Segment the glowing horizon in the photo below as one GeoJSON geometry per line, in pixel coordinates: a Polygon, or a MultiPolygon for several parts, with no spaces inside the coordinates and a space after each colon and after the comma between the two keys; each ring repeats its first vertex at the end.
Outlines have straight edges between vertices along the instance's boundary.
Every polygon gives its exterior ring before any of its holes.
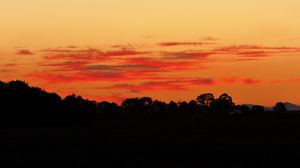
{"type": "Polygon", "coordinates": [[[0,9],[2,13],[1,18],[0,64],[0,80],[6,81],[17,79],[24,80],[31,84],[64,95],[75,93],[91,99],[99,100],[109,100],[118,102],[127,97],[136,97],[147,96],[166,101],[173,100],[178,101],[195,99],[198,94],[210,92],[218,96],[224,92],[231,95],[236,103],[247,103],[260,104],[269,106],[281,101],[300,104],[300,95],[295,92],[300,89],[300,22],[296,22],[300,14],[300,2],[295,0],[278,1],[272,0],[258,1],[260,0],[244,1],[232,0],[221,2],[214,0],[190,0],[184,1],[176,0],[154,1],[134,0],[113,0],[109,1],[95,0],[74,0],[66,2],[55,0],[31,0],[23,1],[12,0],[1,3],[0,9]]]}

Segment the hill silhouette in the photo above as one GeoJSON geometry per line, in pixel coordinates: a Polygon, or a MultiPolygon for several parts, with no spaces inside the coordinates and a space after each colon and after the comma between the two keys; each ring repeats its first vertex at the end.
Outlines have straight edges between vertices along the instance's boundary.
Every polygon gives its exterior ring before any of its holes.
{"type": "Polygon", "coordinates": [[[288,111],[300,111],[300,106],[292,103],[286,102],[284,103],[288,111]]]}
{"type": "Polygon", "coordinates": [[[180,165],[184,167],[200,166],[209,167],[253,167],[258,165],[262,167],[269,165],[285,165],[292,164],[293,158],[289,158],[289,163],[285,162],[282,158],[287,156],[288,151],[298,151],[295,145],[300,144],[300,113],[287,111],[287,103],[278,102],[272,111],[266,111],[263,106],[255,105],[251,107],[236,104],[231,96],[225,93],[217,97],[210,93],[200,94],[195,100],[175,102],[165,102],[148,97],[134,98],[128,98],[119,105],[113,102],[103,101],[99,102],[87,99],[74,94],[62,98],[57,93],[50,93],[40,88],[30,86],[25,82],[17,80],[8,82],[0,82],[0,109],[1,153],[6,155],[3,159],[24,160],[40,159],[55,160],[71,160],[84,163],[93,161],[101,165],[134,165],[138,167],[156,167],[164,165],[174,167],[180,165]],[[248,157],[249,154],[256,157],[248,157]]]}
{"type": "MultiPolygon", "coordinates": [[[[284,102],[284,103],[286,107],[287,111],[300,111],[300,106],[292,103],[286,102],[284,102]]],[[[268,111],[273,111],[275,106],[271,107],[268,107],[264,106],[265,110],[268,111]]],[[[249,107],[250,108],[256,105],[257,104],[242,104],[249,107]]]]}

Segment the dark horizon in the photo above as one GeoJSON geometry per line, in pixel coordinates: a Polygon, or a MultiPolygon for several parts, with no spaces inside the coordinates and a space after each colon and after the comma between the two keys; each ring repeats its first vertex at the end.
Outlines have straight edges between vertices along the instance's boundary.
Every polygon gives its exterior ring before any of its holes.
{"type": "Polygon", "coordinates": [[[103,166],[122,165],[142,167],[173,166],[188,166],[217,167],[222,166],[239,167],[253,167],[259,165],[264,168],[270,165],[292,165],[294,159],[288,158],[289,163],[284,162],[283,157],[287,157],[290,151],[298,151],[295,145],[300,144],[300,112],[288,112],[284,103],[278,102],[272,111],[266,111],[263,106],[258,105],[250,107],[243,105],[236,105],[228,94],[223,94],[216,98],[209,93],[199,95],[195,100],[167,103],[157,100],[153,100],[149,97],[129,98],[123,101],[121,105],[105,101],[97,102],[85,99],[80,96],[72,95],[62,98],[57,93],[49,93],[39,88],[30,86],[26,83],[21,81],[11,81],[6,83],[0,81],[0,133],[0,142],[3,146],[0,153],[4,155],[3,160],[23,161],[42,160],[54,161],[63,160],[70,160],[75,163],[94,164],[103,166]]]}
{"type": "MultiPolygon", "coordinates": [[[[288,111],[300,111],[300,105],[296,104],[292,102],[283,101],[279,101],[287,105],[288,105],[287,108],[288,111]],[[290,107],[293,110],[289,110],[290,107]]],[[[147,98],[153,98],[146,96],[142,96],[140,97],[123,98],[125,99],[120,102],[121,103],[111,101],[103,100],[97,100],[87,99],[87,100],[96,102],[100,103],[101,102],[107,102],[114,103],[120,106],[124,100],[125,101],[127,99],[132,99],[147,98]]],[[[236,104],[235,102],[236,105],[245,105],[251,108],[251,107],[256,106],[262,106],[268,111],[272,111],[273,109],[276,105],[276,103],[275,102],[273,106],[267,106],[259,104],[255,104],[251,103],[247,102],[249,103],[236,104]]],[[[25,84],[23,85],[28,85],[28,87],[30,87],[28,83],[26,81],[22,80],[21,80],[15,79],[17,80],[13,80],[6,82],[0,80],[0,84],[1,83],[7,84],[11,82],[17,82],[25,84]]],[[[85,98],[80,95],[76,94],[77,93],[73,93],[64,97],[65,98],[72,95],[82,97],[84,100],[85,98]]],[[[183,102],[190,102],[188,101],[181,101],[181,100],[177,102],[173,100],[169,101],[170,102],[174,102],[178,103],[183,102]]],[[[41,88],[34,86],[31,87],[42,89],[40,90],[42,90],[47,92],[48,91],[41,88]]],[[[64,98],[61,96],[57,93],[51,92],[51,94],[55,94],[62,98],[64,98]]],[[[202,93],[205,94],[210,94],[214,95],[211,93],[206,92],[208,93],[202,93]]],[[[154,99],[153,100],[159,101],[161,100],[154,99]]],[[[230,95],[228,93],[224,93],[222,94],[226,94],[230,95]]],[[[192,101],[191,99],[190,101],[192,101]]]]}
{"type": "Polygon", "coordinates": [[[69,95],[63,98],[56,93],[50,93],[38,87],[32,87],[23,81],[15,80],[16,81],[4,82],[0,81],[0,101],[2,110],[7,112],[1,114],[3,123],[19,125],[19,122],[23,122],[40,124],[44,123],[51,124],[67,122],[74,123],[84,123],[86,124],[93,123],[98,119],[109,117],[113,119],[122,118],[133,118],[142,120],[146,118],[150,119],[153,117],[164,118],[164,120],[180,117],[196,118],[200,116],[207,116],[215,118],[232,118],[236,117],[241,118],[255,117],[259,118],[265,115],[278,116],[288,115],[292,112],[300,115],[300,110],[289,111],[287,108],[290,104],[280,102],[276,103],[272,109],[268,109],[263,106],[257,105],[240,105],[235,103],[230,95],[223,93],[219,97],[215,97],[212,93],[207,93],[201,94],[194,99],[188,102],[184,101],[175,102],[175,101],[166,102],[158,100],[154,100],[150,97],[145,97],[127,98],[119,105],[113,102],[104,101],[96,102],[98,101],[89,100],[75,94],[69,95]]]}

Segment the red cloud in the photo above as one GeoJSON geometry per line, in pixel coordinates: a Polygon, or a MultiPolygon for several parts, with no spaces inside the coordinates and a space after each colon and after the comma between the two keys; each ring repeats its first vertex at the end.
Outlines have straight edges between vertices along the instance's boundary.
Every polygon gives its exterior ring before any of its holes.
{"type": "Polygon", "coordinates": [[[45,76],[38,74],[34,76],[36,77],[43,78],[47,80],[62,81],[71,81],[69,82],[80,81],[102,80],[104,79],[108,81],[116,81],[117,79],[132,80],[137,80],[153,78],[158,74],[165,72],[175,72],[185,70],[187,70],[194,67],[191,65],[195,63],[191,62],[185,61],[168,61],[164,59],[156,58],[122,58],[124,59],[117,60],[115,64],[112,63],[110,64],[97,63],[97,61],[84,60],[64,61],[63,62],[54,60],[54,63],[43,63],[39,66],[45,66],[51,68],[46,71],[46,73],[50,73],[50,76],[45,76]],[[68,74],[67,77],[65,74],[68,74]],[[116,76],[116,78],[112,77],[116,76]],[[59,75],[63,74],[65,75],[59,75]]]}
{"type": "MultiPolygon", "coordinates": [[[[256,60],[261,57],[271,56],[280,53],[293,53],[300,52],[300,48],[286,47],[267,47],[256,45],[239,45],[235,46],[220,47],[216,49],[181,51],[176,52],[158,51],[149,51],[147,52],[135,50],[133,46],[115,46],[115,50],[108,51],[104,51],[97,49],[90,48],[86,49],[82,49],[75,47],[43,50],[45,63],[40,63],[40,66],[46,67],[43,72],[31,73],[29,76],[50,81],[62,82],[99,81],[148,81],[159,77],[160,81],[154,81],[160,83],[159,88],[154,82],[152,88],[157,89],[162,88],[164,83],[167,87],[180,89],[184,85],[216,85],[215,81],[211,79],[176,79],[177,85],[168,85],[163,82],[176,82],[172,79],[162,78],[162,76],[166,76],[169,72],[179,72],[184,71],[189,72],[203,70],[206,62],[223,61],[231,62],[234,61],[249,61],[256,60]],[[233,58],[217,57],[219,55],[226,55],[230,54],[238,56],[233,58]],[[209,56],[215,56],[212,58],[209,56]]],[[[231,84],[237,83],[246,85],[258,83],[262,81],[254,79],[237,77],[231,77],[219,81],[231,84]]],[[[201,45],[210,43],[177,42],[160,43],[164,45],[201,45]]],[[[143,86],[125,86],[128,88],[139,90],[143,86]]]]}
{"type": "Polygon", "coordinates": [[[194,63],[190,61],[169,61],[165,59],[163,61],[163,59],[145,58],[130,58],[125,60],[126,64],[131,64],[144,66],[149,67],[164,68],[174,68],[179,69],[183,68],[184,69],[188,67],[190,65],[194,63]]]}
{"type": "Polygon", "coordinates": [[[112,57],[117,56],[128,56],[141,55],[149,53],[147,52],[143,52],[132,50],[122,49],[124,50],[116,51],[112,51],[104,52],[103,55],[104,56],[112,57]]]}
{"type": "Polygon", "coordinates": [[[164,54],[169,55],[172,57],[170,58],[181,59],[198,59],[196,60],[208,58],[210,56],[216,54],[216,52],[212,51],[183,51],[181,52],[166,53],[164,54]]]}
{"type": "Polygon", "coordinates": [[[197,79],[189,81],[193,84],[198,85],[207,85],[207,86],[211,85],[215,85],[216,83],[213,79],[205,78],[201,79],[197,79]]]}
{"type": "Polygon", "coordinates": [[[239,77],[226,77],[228,78],[224,78],[223,81],[230,84],[234,84],[238,82],[240,79],[239,77]]]}
{"type": "Polygon", "coordinates": [[[34,55],[34,53],[27,49],[21,49],[17,51],[16,54],[21,55],[34,55]]]}
{"type": "Polygon", "coordinates": [[[293,47],[283,47],[285,46],[277,47],[271,47],[256,45],[233,45],[231,46],[223,47],[218,50],[222,50],[224,51],[233,50],[245,50],[243,49],[250,50],[248,49],[256,50],[254,49],[258,50],[262,49],[263,50],[279,50],[294,51],[296,51],[294,50],[299,51],[299,48],[293,47]]]}
{"type": "Polygon", "coordinates": [[[108,87],[100,88],[103,89],[123,89],[128,90],[132,92],[142,92],[146,91],[161,90],[185,90],[183,86],[177,84],[173,84],[168,82],[147,82],[140,84],[136,85],[130,84],[121,84],[115,85],[108,87]]]}
{"type": "Polygon", "coordinates": [[[194,79],[192,78],[169,78],[165,77],[167,78],[162,78],[158,81],[156,80],[145,82],[138,84],[129,84],[127,83],[119,84],[107,87],[101,87],[98,89],[122,89],[129,90],[132,92],[140,92],[158,90],[176,90],[174,91],[182,90],[186,90],[188,85],[189,86],[206,86],[215,85],[215,81],[213,79],[203,78],[194,79]]]}
{"type": "Polygon", "coordinates": [[[44,57],[49,63],[45,64],[45,63],[40,64],[40,66],[46,66],[54,68],[51,72],[70,72],[79,71],[82,73],[88,73],[86,74],[95,73],[121,73],[130,71],[135,72],[139,72],[148,69],[152,69],[150,67],[139,65],[127,64],[120,62],[122,60],[118,58],[116,60],[113,58],[120,57],[127,58],[127,56],[131,56],[140,55],[147,53],[148,52],[142,52],[128,49],[124,49],[104,52],[100,50],[96,49],[78,49],[72,50],[74,49],[47,49],[42,51],[48,54],[44,57]],[[113,62],[115,63],[104,64],[105,61],[109,62],[113,62]]]}
{"type": "Polygon", "coordinates": [[[215,41],[220,39],[214,37],[208,36],[207,37],[203,37],[203,40],[206,41],[215,41]]]}
{"type": "Polygon", "coordinates": [[[101,72],[103,73],[83,72],[78,72],[66,74],[64,73],[53,73],[53,71],[48,71],[46,72],[35,72],[27,74],[27,78],[28,77],[35,79],[39,79],[44,80],[48,82],[55,83],[75,82],[85,82],[104,81],[110,81],[114,82],[118,81],[135,80],[131,77],[127,77],[124,75],[117,73],[101,72]]]}
{"type": "Polygon", "coordinates": [[[166,58],[173,59],[186,59],[195,60],[200,61],[198,60],[203,60],[207,61],[210,56],[215,56],[213,60],[211,59],[208,61],[223,61],[218,59],[218,56],[229,55],[237,56],[241,58],[237,58],[234,59],[230,58],[226,58],[226,60],[222,60],[228,62],[235,61],[233,62],[240,61],[250,61],[257,60],[260,58],[273,56],[277,56],[280,54],[296,54],[296,53],[300,54],[300,48],[292,47],[270,47],[255,45],[238,45],[234,46],[218,47],[214,49],[200,50],[181,51],[177,52],[166,52],[162,51],[161,50],[160,55],[166,58]]]}
{"type": "Polygon", "coordinates": [[[210,45],[215,43],[200,42],[162,42],[164,43],[160,43],[157,45],[165,47],[178,46],[195,46],[210,45]]]}
{"type": "Polygon", "coordinates": [[[262,82],[260,80],[247,78],[245,79],[243,79],[244,84],[251,85],[252,84],[256,84],[262,82]]]}
{"type": "Polygon", "coordinates": [[[214,50],[217,54],[230,54],[243,56],[248,57],[265,57],[272,56],[276,54],[285,54],[296,53],[300,53],[300,48],[290,47],[270,47],[255,45],[239,45],[235,46],[231,46],[218,48],[214,50]]]}
{"type": "Polygon", "coordinates": [[[7,64],[3,64],[0,66],[5,67],[16,67],[20,65],[20,64],[13,63],[9,63],[7,64]]]}
{"type": "Polygon", "coordinates": [[[23,64],[10,63],[6,63],[8,64],[4,64],[0,65],[0,72],[5,73],[16,72],[18,67],[23,64]]]}
{"type": "Polygon", "coordinates": [[[87,61],[78,61],[74,60],[76,61],[68,61],[53,63],[42,63],[38,66],[48,67],[55,68],[47,71],[58,72],[63,72],[61,73],[76,71],[80,71],[84,69],[82,68],[88,64],[90,63],[87,61]]]}
{"type": "Polygon", "coordinates": [[[242,84],[240,83],[247,85],[256,84],[261,83],[261,80],[248,78],[234,77],[230,77],[226,78],[223,78],[222,81],[226,82],[224,83],[233,84],[240,84],[238,83],[242,84]]]}
{"type": "Polygon", "coordinates": [[[124,49],[112,51],[108,51],[104,52],[100,50],[91,48],[87,49],[76,49],[78,48],[73,49],[67,48],[69,49],[47,49],[42,51],[47,53],[47,56],[45,56],[46,59],[55,60],[97,60],[101,61],[106,60],[110,60],[114,57],[129,56],[142,55],[148,53],[148,52],[137,51],[128,49],[124,49]]]}

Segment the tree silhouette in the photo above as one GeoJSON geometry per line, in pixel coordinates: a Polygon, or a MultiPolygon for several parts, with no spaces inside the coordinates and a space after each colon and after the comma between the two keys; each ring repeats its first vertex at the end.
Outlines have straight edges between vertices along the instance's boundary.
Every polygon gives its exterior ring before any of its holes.
{"type": "Polygon", "coordinates": [[[228,113],[233,111],[235,105],[232,100],[231,95],[230,97],[227,93],[223,93],[223,94],[219,96],[219,98],[212,102],[211,107],[213,111],[213,112],[223,114],[228,113]]]}
{"type": "Polygon", "coordinates": [[[196,98],[196,100],[199,105],[201,109],[201,111],[205,112],[209,112],[208,111],[211,105],[215,100],[214,95],[211,93],[204,93],[206,94],[202,94],[196,98]]]}
{"type": "Polygon", "coordinates": [[[151,98],[147,97],[142,97],[144,98],[130,98],[126,99],[122,102],[121,107],[122,111],[128,114],[132,117],[134,118],[138,117],[142,118],[150,115],[150,113],[148,112],[152,111],[152,105],[153,103],[151,98]]]}
{"type": "MultiPolygon", "coordinates": [[[[85,124],[92,123],[99,118],[126,119],[129,116],[136,119],[148,118],[165,119],[170,119],[175,118],[182,119],[186,117],[202,116],[214,114],[210,116],[223,116],[231,112],[235,114],[250,114],[264,114],[264,106],[255,105],[251,109],[247,106],[243,105],[235,105],[231,97],[226,93],[222,94],[216,100],[212,93],[206,93],[199,96],[195,99],[188,102],[184,101],[180,101],[177,103],[173,101],[167,103],[158,100],[154,100],[150,97],[132,98],[125,99],[120,106],[113,102],[103,101],[99,102],[88,100],[74,94],[61,98],[57,93],[50,93],[40,88],[29,86],[25,81],[15,80],[16,81],[4,82],[0,81],[0,106],[1,113],[0,120],[4,123],[9,123],[18,125],[27,124],[72,124],[85,124]],[[207,112],[200,115],[196,115],[200,112],[207,112]]],[[[287,110],[284,103],[278,102],[274,108],[274,111],[278,113],[285,113],[287,110]]]]}
{"type": "Polygon", "coordinates": [[[137,114],[142,112],[143,106],[142,102],[138,99],[140,98],[129,98],[123,101],[121,106],[125,112],[129,113],[133,113],[137,114]]]}
{"type": "Polygon", "coordinates": [[[280,113],[284,113],[287,112],[287,107],[286,109],[285,103],[280,102],[276,103],[276,104],[274,108],[274,112],[280,113]]]}
{"type": "Polygon", "coordinates": [[[121,112],[120,114],[121,110],[119,106],[117,106],[119,105],[113,102],[103,101],[97,104],[98,111],[102,118],[103,117],[104,119],[108,118],[112,119],[114,118],[116,119],[121,117],[121,112]]]}
{"type": "Polygon", "coordinates": [[[160,119],[164,119],[166,118],[168,114],[167,115],[168,111],[169,113],[168,104],[162,101],[156,100],[154,102],[153,100],[152,107],[152,114],[153,118],[160,119]]]}
{"type": "Polygon", "coordinates": [[[92,122],[93,119],[95,119],[97,110],[96,102],[84,99],[80,96],[78,96],[74,94],[73,94],[64,98],[62,102],[63,104],[63,110],[68,114],[70,121],[75,122],[84,123],[88,123],[92,122]]]}
{"type": "Polygon", "coordinates": [[[188,104],[189,108],[189,112],[195,113],[200,112],[200,107],[197,103],[197,101],[193,100],[191,100],[188,104]]]}
{"type": "Polygon", "coordinates": [[[8,87],[11,89],[22,91],[20,90],[26,90],[30,88],[28,84],[26,82],[18,80],[14,80],[16,81],[12,81],[8,82],[8,87]]]}
{"type": "MultiPolygon", "coordinates": [[[[55,93],[50,93],[38,87],[33,87],[21,80],[5,82],[0,81],[0,128],[2,135],[0,139],[2,146],[1,150],[8,156],[12,156],[14,160],[26,158],[46,158],[50,160],[54,158],[83,161],[90,158],[90,150],[96,153],[93,157],[110,164],[113,159],[119,162],[132,164],[134,160],[132,153],[137,153],[138,166],[142,162],[146,164],[152,163],[155,158],[168,162],[175,160],[174,165],[188,163],[192,163],[184,167],[189,167],[195,163],[201,163],[199,159],[229,163],[233,159],[233,167],[241,167],[245,165],[235,165],[237,158],[246,158],[246,167],[264,166],[260,160],[252,165],[247,165],[256,160],[239,153],[233,155],[236,151],[247,151],[247,148],[236,149],[232,150],[235,144],[255,144],[250,146],[251,156],[256,144],[299,144],[300,115],[296,112],[288,112],[284,103],[278,102],[274,108],[275,113],[265,111],[263,106],[256,105],[250,108],[244,105],[236,105],[228,94],[224,93],[216,99],[211,93],[201,94],[196,100],[176,102],[172,101],[168,103],[147,97],[125,99],[120,106],[114,102],[102,101],[98,102],[89,100],[75,94],[69,95],[64,98],[55,93]],[[150,151],[159,151],[149,157],[144,155],[150,151]],[[200,150],[204,154],[200,157],[194,155],[200,150]],[[218,155],[212,155],[211,151],[223,152],[218,155]],[[213,146],[214,142],[221,145],[213,146]],[[123,151],[130,151],[128,155],[123,151]]],[[[258,154],[264,159],[269,155],[264,153],[270,149],[264,148],[262,153],[258,154]]],[[[283,160],[277,153],[271,156],[277,160],[283,160]]],[[[156,167],[158,165],[166,165],[158,163],[145,166],[156,167]]],[[[205,166],[198,167],[217,167],[219,165],[205,166]]],[[[218,167],[230,167],[230,164],[218,167]]],[[[258,145],[256,149],[260,149],[262,145],[258,145]]],[[[266,158],[269,162],[270,157],[266,158]]]]}
{"type": "Polygon", "coordinates": [[[139,99],[140,102],[142,106],[142,111],[147,112],[148,112],[148,113],[152,111],[151,107],[152,108],[153,101],[152,98],[148,97],[143,97],[139,99]]]}
{"type": "Polygon", "coordinates": [[[180,113],[185,113],[189,112],[189,106],[187,102],[185,101],[180,101],[178,104],[178,109],[180,113]]]}
{"type": "Polygon", "coordinates": [[[168,111],[173,113],[177,113],[178,111],[178,104],[173,101],[170,101],[168,105],[168,111]]]}
{"type": "Polygon", "coordinates": [[[250,113],[250,109],[251,110],[249,106],[245,105],[238,105],[237,104],[236,109],[239,109],[240,110],[242,114],[246,114],[246,115],[250,113]]]}

